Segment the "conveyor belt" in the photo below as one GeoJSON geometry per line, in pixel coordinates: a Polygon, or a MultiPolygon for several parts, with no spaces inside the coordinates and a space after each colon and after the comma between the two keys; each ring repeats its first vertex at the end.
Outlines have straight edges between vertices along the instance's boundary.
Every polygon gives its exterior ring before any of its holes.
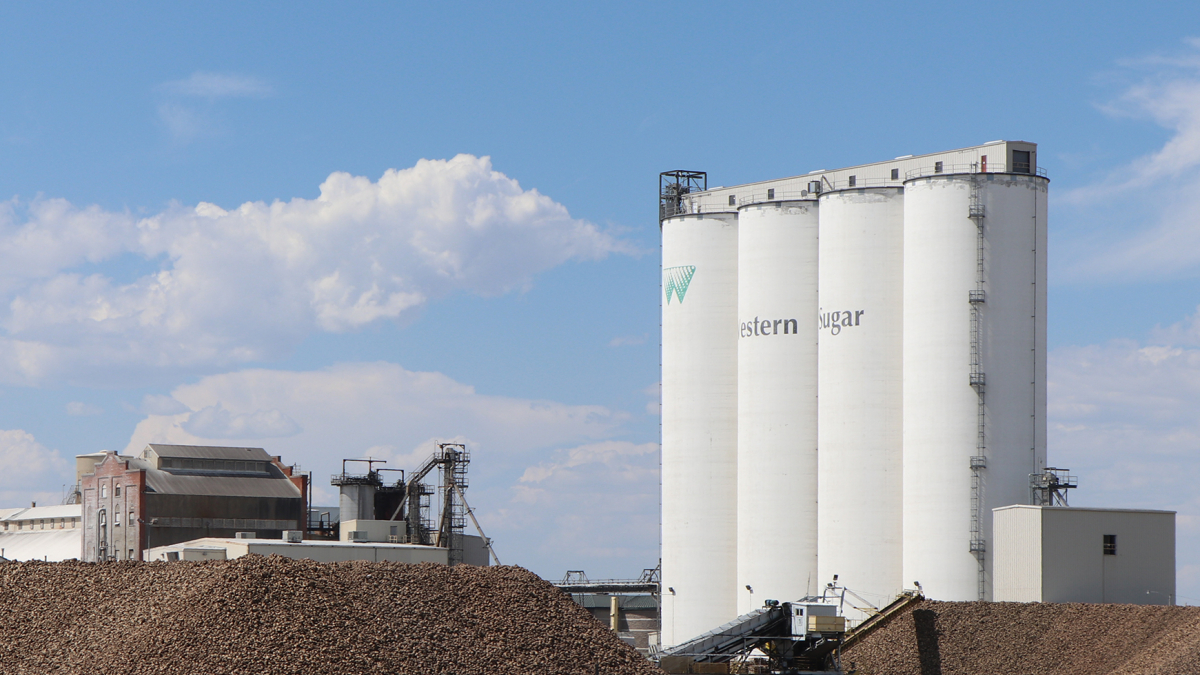
{"type": "Polygon", "coordinates": [[[731,660],[737,653],[744,651],[747,646],[752,646],[760,640],[774,637],[787,636],[789,632],[788,615],[784,605],[754,610],[686,642],[666,650],[662,653],[667,656],[689,656],[698,662],[722,662],[731,660]]]}

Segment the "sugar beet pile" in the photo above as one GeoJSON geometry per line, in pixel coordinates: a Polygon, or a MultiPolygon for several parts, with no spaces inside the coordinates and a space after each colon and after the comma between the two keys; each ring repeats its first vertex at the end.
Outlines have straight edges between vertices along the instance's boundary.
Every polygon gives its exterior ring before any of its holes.
{"type": "Polygon", "coordinates": [[[853,664],[859,675],[1082,675],[1193,675],[1200,672],[1200,608],[1093,604],[958,603],[925,601],[915,606],[913,611],[896,617],[846,650],[841,663],[848,672],[853,664]]]}
{"type": "Polygon", "coordinates": [[[231,561],[196,563],[0,563],[0,670],[4,673],[221,673],[255,675],[303,673],[323,674],[394,673],[469,675],[552,673],[595,675],[648,674],[658,671],[556,588],[524,569],[355,562],[326,564],[273,557],[249,556],[231,561]]]}

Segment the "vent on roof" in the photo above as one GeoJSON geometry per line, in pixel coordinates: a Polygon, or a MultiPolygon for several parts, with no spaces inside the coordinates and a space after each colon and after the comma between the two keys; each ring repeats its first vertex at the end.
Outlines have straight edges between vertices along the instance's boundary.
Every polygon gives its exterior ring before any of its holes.
{"type": "Polygon", "coordinates": [[[236,532],[235,537],[237,539],[256,539],[256,533],[251,531],[251,532],[244,532],[236,532]]]}

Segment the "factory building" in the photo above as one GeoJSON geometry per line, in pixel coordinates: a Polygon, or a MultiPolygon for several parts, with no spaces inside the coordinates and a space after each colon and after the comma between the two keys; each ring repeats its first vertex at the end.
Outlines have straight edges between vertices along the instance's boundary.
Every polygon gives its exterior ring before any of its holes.
{"type": "MultiPolygon", "coordinates": [[[[192,561],[236,559],[250,554],[267,556],[276,555],[296,559],[308,559],[320,562],[335,562],[359,560],[374,562],[386,561],[416,564],[426,562],[446,565],[448,549],[421,545],[386,543],[343,543],[328,541],[304,541],[297,536],[290,542],[286,537],[278,539],[261,539],[252,537],[234,538],[205,538],[148,549],[146,559],[152,561],[192,561]]],[[[481,556],[476,556],[468,563],[486,567],[488,561],[486,549],[481,556]]]]}
{"type": "Polygon", "coordinates": [[[834,574],[865,598],[882,605],[915,579],[938,600],[991,599],[993,571],[992,508],[1031,502],[1030,477],[1046,464],[1046,238],[1048,180],[1038,167],[1035,143],[998,141],[974,147],[731,187],[709,188],[702,172],[667,172],[659,182],[662,241],[662,625],[664,645],[677,644],[772,599],[790,600],[816,594],[834,574]]]}
{"type": "Polygon", "coordinates": [[[30,560],[57,561],[78,558],[80,551],[80,528],[81,510],[79,505],[69,505],[37,506],[35,502],[28,508],[0,509],[0,558],[19,561],[30,560]]]}
{"type": "Polygon", "coordinates": [[[140,560],[144,550],[204,537],[233,537],[239,532],[252,532],[263,538],[280,538],[285,530],[302,530],[307,520],[307,476],[293,474],[293,469],[260,448],[244,448],[150,444],[136,457],[119,456],[114,451],[77,457],[83,524],[81,560],[140,560]]]}

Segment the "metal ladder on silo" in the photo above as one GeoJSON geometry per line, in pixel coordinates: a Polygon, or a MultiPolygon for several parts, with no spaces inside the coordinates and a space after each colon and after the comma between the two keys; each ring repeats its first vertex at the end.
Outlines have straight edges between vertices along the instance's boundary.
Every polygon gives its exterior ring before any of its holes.
{"type": "Polygon", "coordinates": [[[987,467],[986,450],[986,436],[985,377],[982,361],[983,318],[982,311],[986,302],[985,279],[985,211],[981,178],[977,175],[972,177],[969,207],[969,218],[977,227],[977,248],[976,289],[969,291],[970,315],[970,384],[977,394],[977,439],[975,452],[970,458],[971,481],[970,518],[970,539],[969,550],[975,556],[978,566],[978,600],[986,599],[986,541],[983,534],[984,508],[984,489],[983,472],[987,467]]]}

